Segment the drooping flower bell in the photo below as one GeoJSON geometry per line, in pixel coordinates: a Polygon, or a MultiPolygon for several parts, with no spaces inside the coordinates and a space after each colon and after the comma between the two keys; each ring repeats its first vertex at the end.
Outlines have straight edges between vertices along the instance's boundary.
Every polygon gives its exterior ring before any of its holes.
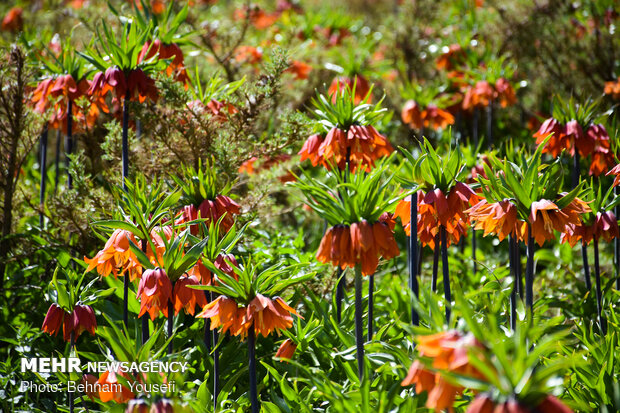
{"type": "Polygon", "coordinates": [[[200,279],[194,276],[188,276],[186,275],[181,277],[175,282],[172,297],[176,316],[183,309],[187,314],[194,315],[196,306],[197,306],[201,309],[208,304],[204,292],[190,287],[200,285],[200,279]]]}
{"type": "Polygon", "coordinates": [[[168,317],[168,303],[172,296],[173,289],[172,284],[165,271],[160,268],[147,270],[142,274],[138,288],[137,296],[140,300],[140,312],[138,317],[142,317],[147,311],[152,321],[158,316],[160,312],[166,317],[168,317]]]}
{"type": "Polygon", "coordinates": [[[23,9],[20,7],[12,7],[7,13],[4,17],[0,26],[1,31],[19,32],[23,27],[23,9]]]}
{"type": "Polygon", "coordinates": [[[101,251],[100,251],[91,259],[84,257],[84,261],[88,264],[86,271],[90,271],[96,268],[97,272],[100,276],[107,276],[113,273],[115,277],[124,274],[128,269],[132,281],[138,274],[136,270],[138,261],[134,254],[130,251],[130,240],[137,244],[137,242],[133,234],[126,230],[116,229],[112,234],[101,251]]]}
{"type": "Polygon", "coordinates": [[[189,79],[184,63],[184,56],[182,51],[178,44],[174,43],[168,44],[163,43],[160,39],[154,39],[156,40],[146,42],[143,47],[138,57],[138,63],[153,58],[155,55],[160,60],[172,59],[166,70],[167,76],[171,77],[180,82],[187,83],[189,79]]]}
{"type": "Polygon", "coordinates": [[[66,312],[62,308],[54,303],[50,305],[42,326],[42,331],[55,336],[60,331],[63,326],[64,321],[66,312]]]}
{"type": "Polygon", "coordinates": [[[159,95],[153,79],[145,74],[143,70],[139,68],[132,69],[127,73],[115,66],[111,66],[104,72],[98,72],[94,77],[88,90],[88,94],[95,97],[102,96],[112,92],[116,98],[121,100],[127,97],[132,101],[145,102],[147,98],[154,102],[158,100],[159,95]]]}
{"type": "Polygon", "coordinates": [[[471,347],[481,347],[480,343],[470,334],[464,335],[457,331],[450,331],[419,337],[417,350],[421,357],[428,357],[433,360],[431,365],[433,372],[418,360],[414,361],[409,370],[407,377],[401,382],[402,386],[416,385],[416,393],[428,392],[426,407],[435,409],[439,411],[443,409],[452,409],[455,397],[463,391],[463,387],[451,384],[444,376],[442,370],[453,374],[466,375],[472,377],[482,377],[469,361],[468,352],[471,347]]]}
{"type": "Polygon", "coordinates": [[[257,337],[260,333],[265,337],[274,332],[290,328],[293,323],[293,315],[297,315],[296,311],[285,303],[283,299],[279,297],[269,298],[257,293],[247,306],[239,306],[235,300],[225,296],[221,296],[205,306],[203,310],[197,317],[202,318],[211,318],[211,329],[221,328],[222,332],[230,331],[232,335],[244,338],[252,326],[257,337]]]}
{"type": "MultiPolygon", "coordinates": [[[[207,220],[205,223],[208,227],[211,223],[215,224],[221,217],[220,230],[226,233],[234,224],[234,216],[240,213],[240,206],[228,196],[221,195],[217,195],[214,200],[204,199],[197,208],[193,205],[185,205],[182,210],[182,216],[175,222],[178,225],[200,218],[207,220]]],[[[198,233],[199,224],[191,224],[190,230],[194,236],[198,233]]]]}
{"type": "MultiPolygon", "coordinates": [[[[580,216],[590,211],[590,209],[586,203],[575,197],[566,207],[560,209],[554,202],[544,199],[533,202],[531,206],[531,213],[529,219],[533,238],[538,245],[542,246],[546,240],[551,240],[555,239],[555,235],[554,230],[562,233],[570,231],[572,226],[581,224],[580,216]]],[[[527,239],[523,233],[522,239],[527,243],[527,239]]]]}
{"type": "Polygon", "coordinates": [[[322,239],[317,254],[317,261],[325,263],[330,263],[343,269],[347,267],[354,268],[356,264],[361,264],[362,275],[374,275],[379,262],[379,258],[390,259],[398,256],[400,252],[394,238],[392,230],[388,224],[380,220],[374,223],[363,220],[349,225],[339,225],[329,228],[322,239]]]}
{"type": "Polygon", "coordinates": [[[517,235],[522,233],[525,222],[518,219],[518,213],[516,205],[509,200],[504,200],[499,202],[489,203],[485,198],[464,212],[468,214],[475,230],[484,230],[483,237],[493,233],[498,236],[499,241],[501,241],[511,234],[517,235]]]}
{"type": "Polygon", "coordinates": [[[599,240],[604,240],[608,242],[620,237],[620,231],[618,225],[618,221],[615,215],[612,211],[599,211],[594,218],[593,222],[589,225],[582,222],[577,225],[573,224],[569,224],[563,233],[561,238],[562,242],[568,242],[571,247],[575,246],[580,240],[583,245],[589,245],[594,239],[599,240]]]}
{"type": "Polygon", "coordinates": [[[279,361],[286,361],[291,360],[297,348],[297,346],[289,337],[280,345],[274,357],[282,359],[279,361]]]}
{"type": "Polygon", "coordinates": [[[614,100],[620,100],[620,76],[617,80],[605,82],[604,89],[604,94],[607,95],[611,96],[614,100]]]}

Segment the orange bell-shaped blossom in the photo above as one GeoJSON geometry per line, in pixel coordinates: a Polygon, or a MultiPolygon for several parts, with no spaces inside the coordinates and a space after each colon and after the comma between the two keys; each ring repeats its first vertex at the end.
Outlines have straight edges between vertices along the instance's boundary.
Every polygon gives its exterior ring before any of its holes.
{"type": "Polygon", "coordinates": [[[617,80],[605,82],[604,89],[604,94],[612,97],[612,99],[616,100],[620,100],[620,76],[617,80]]]}
{"type": "Polygon", "coordinates": [[[432,372],[416,359],[412,365],[406,378],[401,382],[402,386],[416,385],[416,393],[428,392],[426,407],[439,411],[446,409],[453,412],[453,404],[456,396],[462,392],[463,388],[452,384],[445,379],[441,372],[442,370],[461,375],[480,378],[481,374],[469,363],[468,350],[475,346],[481,347],[480,343],[470,334],[464,335],[456,331],[451,331],[420,337],[417,349],[420,356],[432,358],[433,360],[431,367],[439,371],[432,372]]]}
{"type": "Polygon", "coordinates": [[[424,125],[424,120],[422,116],[422,110],[417,102],[413,100],[408,100],[403,107],[401,113],[401,117],[402,121],[406,124],[412,129],[420,130],[424,125]]]}
{"type": "Polygon", "coordinates": [[[12,7],[7,13],[4,17],[0,26],[1,31],[19,32],[23,27],[23,9],[20,7],[12,7]]]}
{"type": "Polygon", "coordinates": [[[196,306],[197,306],[201,309],[208,304],[204,292],[190,287],[194,285],[201,285],[200,279],[194,276],[183,275],[175,282],[172,295],[172,299],[176,316],[183,309],[187,314],[194,315],[196,306]]]}
{"type": "Polygon", "coordinates": [[[492,234],[497,235],[499,240],[501,241],[511,234],[515,235],[520,234],[524,221],[518,219],[518,215],[517,206],[508,200],[504,200],[499,202],[489,203],[485,198],[471,208],[465,211],[469,216],[475,230],[484,230],[483,237],[492,234]]]}
{"type": "Polygon", "coordinates": [[[275,357],[280,358],[280,361],[284,361],[288,362],[293,356],[298,346],[288,337],[281,345],[276,352],[275,357]]]}
{"type": "MultiPolygon", "coordinates": [[[[531,213],[529,219],[533,238],[538,245],[542,246],[546,240],[551,240],[555,239],[554,230],[562,233],[570,231],[571,225],[579,225],[581,222],[581,215],[590,211],[589,206],[579,198],[575,198],[569,205],[561,209],[554,203],[548,200],[542,200],[533,202],[531,208],[531,213]]],[[[523,237],[522,239],[527,242],[527,238],[523,237]]]]}
{"type": "Polygon", "coordinates": [[[589,225],[584,224],[583,222],[577,225],[569,224],[563,233],[561,238],[562,242],[568,242],[573,248],[580,240],[583,245],[588,245],[593,239],[602,240],[609,242],[620,237],[620,232],[617,219],[615,215],[612,211],[599,211],[596,215],[592,223],[589,225]]]}
{"type": "Polygon", "coordinates": [[[365,220],[349,225],[337,225],[328,229],[321,241],[316,257],[319,262],[330,263],[343,269],[347,267],[353,268],[360,263],[363,275],[374,275],[379,262],[379,258],[390,259],[398,256],[400,252],[394,238],[392,229],[388,223],[380,220],[372,224],[365,220]]]}
{"type": "MultiPolygon", "coordinates": [[[[213,223],[214,225],[222,216],[223,218],[220,224],[220,231],[227,232],[234,224],[234,215],[240,214],[240,206],[228,196],[218,195],[212,200],[203,200],[198,207],[191,205],[187,205],[183,207],[181,216],[176,220],[176,225],[180,225],[200,218],[206,220],[205,224],[208,226],[213,223]]],[[[197,235],[200,227],[199,224],[192,224],[189,229],[193,235],[197,235]]]]}
{"type": "Polygon", "coordinates": [[[218,298],[208,303],[196,317],[199,318],[209,318],[211,322],[211,329],[221,328],[222,334],[230,331],[230,335],[237,336],[241,335],[245,336],[249,327],[249,323],[246,317],[246,311],[245,307],[239,307],[234,299],[224,296],[219,296],[218,298]]]}
{"type": "Polygon", "coordinates": [[[100,251],[91,259],[84,257],[84,261],[88,264],[86,271],[90,271],[96,268],[97,272],[100,276],[107,276],[113,273],[115,277],[122,275],[129,269],[132,281],[138,274],[134,270],[137,263],[137,259],[130,249],[130,240],[137,244],[137,242],[133,234],[126,230],[116,229],[112,234],[101,251],[100,251]]]}
{"type": "Polygon", "coordinates": [[[166,317],[168,317],[168,303],[172,296],[173,289],[172,284],[165,271],[160,268],[147,270],[142,274],[138,288],[137,295],[141,303],[140,312],[138,317],[142,317],[147,311],[152,321],[158,316],[160,312],[166,317]]]}

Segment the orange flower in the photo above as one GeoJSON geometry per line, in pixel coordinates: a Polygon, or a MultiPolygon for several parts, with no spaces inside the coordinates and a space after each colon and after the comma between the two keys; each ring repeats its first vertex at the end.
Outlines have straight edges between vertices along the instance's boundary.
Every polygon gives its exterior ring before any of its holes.
{"type": "Polygon", "coordinates": [[[58,333],[63,325],[65,311],[60,307],[55,304],[51,304],[49,308],[43,323],[42,327],[42,331],[54,336],[58,333]]]}
{"type": "Polygon", "coordinates": [[[437,411],[444,409],[451,411],[456,395],[463,391],[463,387],[455,386],[443,378],[442,370],[457,374],[480,378],[481,374],[469,363],[468,354],[468,349],[475,346],[481,347],[480,343],[470,334],[464,336],[456,331],[448,331],[418,338],[419,344],[417,348],[421,357],[428,357],[433,359],[432,368],[440,371],[435,373],[431,372],[421,363],[417,359],[411,366],[407,376],[401,383],[404,387],[416,383],[416,394],[427,390],[428,396],[426,407],[433,408],[437,411]]]}
{"type": "Polygon", "coordinates": [[[111,371],[106,371],[98,378],[99,390],[99,397],[102,402],[108,402],[113,400],[117,403],[125,403],[134,398],[135,398],[135,394],[125,385],[121,385],[121,391],[117,393],[118,385],[116,384],[121,384],[117,377],[119,375],[129,381],[132,381],[130,377],[127,373],[120,372],[118,373],[111,371]]]}
{"type": "MultiPolygon", "coordinates": [[[[220,232],[227,232],[234,224],[234,215],[240,214],[240,207],[237,203],[227,196],[221,195],[217,195],[214,200],[203,200],[197,208],[193,205],[185,205],[182,210],[182,216],[176,222],[177,225],[199,219],[205,219],[207,227],[212,223],[217,223],[220,218],[224,217],[220,224],[220,232]]],[[[192,234],[197,236],[200,224],[191,224],[190,229],[192,234]]]]}
{"type": "Polygon", "coordinates": [[[341,170],[346,168],[347,153],[349,154],[350,170],[354,171],[359,167],[367,171],[374,166],[374,161],[393,152],[393,148],[387,139],[372,126],[352,125],[347,132],[339,128],[333,128],[329,131],[324,139],[319,135],[311,135],[300,150],[301,160],[310,159],[313,165],[320,164],[327,168],[331,167],[329,162],[335,162],[341,170]]]}
{"type": "Polygon", "coordinates": [[[181,276],[175,283],[172,295],[173,295],[172,301],[173,300],[175,311],[175,315],[179,313],[183,308],[186,314],[194,315],[196,306],[202,309],[207,303],[204,291],[191,288],[188,286],[195,285],[200,285],[200,281],[198,277],[192,276],[181,276]]]}
{"type": "Polygon", "coordinates": [[[408,100],[405,104],[401,112],[401,117],[403,122],[408,125],[412,129],[420,130],[424,125],[424,121],[422,117],[422,113],[419,104],[413,100],[408,100]]]}
{"type": "Polygon", "coordinates": [[[102,250],[97,253],[91,260],[84,256],[84,260],[88,265],[87,272],[97,268],[97,273],[101,276],[107,276],[113,273],[116,278],[119,275],[124,275],[125,271],[129,270],[130,279],[133,281],[140,272],[134,267],[138,266],[136,257],[131,251],[129,247],[129,241],[137,243],[132,233],[126,230],[116,229],[112,234],[102,250]]]}
{"type": "Polygon", "coordinates": [[[317,255],[317,260],[324,263],[329,262],[343,269],[347,267],[353,268],[357,264],[361,264],[363,275],[373,275],[378,265],[379,258],[391,259],[400,253],[388,223],[381,220],[372,224],[365,220],[351,224],[351,226],[337,225],[328,229],[321,241],[317,255]]]}
{"type": "Polygon", "coordinates": [[[261,50],[255,47],[251,46],[242,46],[244,45],[238,47],[235,51],[235,59],[240,63],[246,63],[255,64],[259,63],[262,59],[263,54],[261,50]]]}
{"type": "Polygon", "coordinates": [[[468,88],[465,95],[462,105],[464,110],[469,110],[477,107],[479,108],[488,106],[495,96],[495,92],[492,86],[486,81],[479,81],[473,86],[468,88]]]}
{"type": "Polygon", "coordinates": [[[236,20],[244,20],[247,18],[254,27],[260,30],[268,28],[272,26],[277,21],[279,17],[279,13],[267,13],[262,9],[257,6],[251,7],[246,7],[239,9],[235,10],[234,16],[236,20]]]}
{"type": "MultiPolygon", "coordinates": [[[[257,336],[261,333],[265,338],[274,331],[279,335],[280,331],[292,327],[293,323],[293,318],[290,314],[298,315],[296,311],[285,303],[279,296],[272,299],[268,298],[258,293],[255,298],[248,305],[246,311],[246,324],[249,328],[253,324],[257,336]]],[[[245,337],[245,333],[241,333],[242,337],[245,337]]]]}
{"type": "Polygon", "coordinates": [[[568,242],[573,248],[579,240],[585,245],[590,243],[595,237],[598,241],[602,239],[610,243],[613,239],[620,238],[620,233],[616,216],[612,211],[603,211],[597,213],[592,225],[585,225],[581,223],[577,225],[571,224],[567,225],[565,232],[562,233],[562,242],[568,242]]]}
{"type": "Polygon", "coordinates": [[[284,361],[290,360],[293,356],[298,346],[289,338],[284,341],[276,352],[275,357],[280,358],[284,361]]]}
{"type": "Polygon", "coordinates": [[[234,336],[240,335],[243,337],[246,335],[250,325],[246,317],[246,308],[238,306],[235,300],[225,296],[221,296],[206,305],[201,312],[195,317],[200,318],[209,318],[211,321],[211,330],[221,327],[221,332],[224,333],[228,331],[234,336]]]}
{"type": "Polygon", "coordinates": [[[17,32],[21,31],[23,26],[23,9],[20,7],[12,7],[7,13],[3,19],[0,27],[2,31],[6,31],[17,32]]]}
{"type": "Polygon", "coordinates": [[[560,232],[569,232],[572,225],[579,225],[581,221],[580,218],[581,214],[591,211],[585,203],[576,197],[568,206],[560,210],[556,204],[548,200],[541,200],[532,203],[530,218],[529,217],[532,232],[535,242],[542,246],[546,240],[550,240],[555,239],[554,230],[560,232]]]}
{"type": "Polygon", "coordinates": [[[356,105],[363,101],[368,96],[367,104],[372,102],[372,98],[369,94],[370,90],[370,85],[364,76],[355,74],[353,77],[346,76],[342,76],[334,78],[328,90],[328,95],[332,95],[332,101],[335,102],[342,91],[347,88],[352,91],[355,84],[354,102],[356,105]]]}
{"type": "MultiPolygon", "coordinates": [[[[460,238],[466,234],[469,222],[466,210],[472,205],[476,204],[481,198],[466,184],[457,182],[446,197],[440,189],[431,190],[426,194],[422,191],[418,191],[418,215],[417,219],[418,237],[423,246],[428,246],[433,249],[435,248],[435,237],[439,230],[440,225],[446,226],[448,245],[459,242],[460,238]]],[[[398,203],[395,212],[395,217],[400,217],[406,233],[410,236],[410,217],[411,195],[398,203]]]]}
{"type": "Polygon", "coordinates": [[[147,312],[149,313],[151,320],[154,320],[160,312],[166,317],[168,317],[168,303],[172,296],[172,285],[167,275],[164,270],[160,268],[152,270],[146,270],[141,277],[136,297],[140,298],[141,304],[140,312],[138,317],[142,317],[147,312]]]}
{"type": "Polygon", "coordinates": [[[619,164],[615,166],[605,174],[607,175],[605,176],[614,175],[614,181],[612,185],[615,187],[616,186],[619,184],[620,184],[620,164],[619,164]]]}
{"type": "MultiPolygon", "coordinates": [[[[254,156],[247,160],[242,163],[238,169],[239,174],[240,173],[245,173],[248,175],[253,175],[255,172],[255,164],[258,160],[258,158],[254,156]]],[[[304,159],[302,154],[302,156],[302,162],[304,159]]],[[[313,166],[317,166],[314,163],[313,166]]]]}
{"type": "Polygon", "coordinates": [[[310,65],[301,61],[293,60],[289,68],[288,67],[285,71],[293,74],[294,78],[298,80],[302,80],[307,79],[312,68],[310,65]]]}
{"type": "Polygon", "coordinates": [[[465,52],[459,44],[453,44],[449,46],[447,51],[439,56],[436,61],[436,68],[439,70],[451,70],[455,67],[454,62],[459,60],[465,57],[465,52]]]}
{"type": "Polygon", "coordinates": [[[424,127],[428,127],[434,130],[441,129],[445,129],[449,125],[453,125],[455,120],[453,115],[446,111],[441,109],[434,105],[428,105],[421,115],[424,120],[423,123],[424,127]]]}
{"type": "Polygon", "coordinates": [[[620,100],[620,76],[617,80],[613,81],[609,81],[605,83],[604,90],[604,94],[607,95],[611,96],[614,100],[620,100]]]}
{"type": "Polygon", "coordinates": [[[166,69],[167,76],[171,76],[176,80],[183,83],[187,83],[189,80],[184,64],[184,56],[180,46],[174,43],[170,44],[165,44],[159,39],[152,40],[145,43],[138,57],[138,63],[148,60],[157,55],[159,60],[172,59],[172,61],[166,69]]]}
{"type": "Polygon", "coordinates": [[[504,108],[508,106],[514,105],[517,101],[515,92],[513,88],[509,82],[505,78],[501,78],[496,81],[495,86],[496,93],[500,103],[500,106],[504,108]]]}
{"type": "Polygon", "coordinates": [[[468,215],[476,230],[484,230],[483,237],[492,234],[496,234],[501,241],[511,234],[516,235],[523,222],[517,219],[517,206],[508,200],[489,204],[484,198],[471,208],[465,211],[468,215]]]}

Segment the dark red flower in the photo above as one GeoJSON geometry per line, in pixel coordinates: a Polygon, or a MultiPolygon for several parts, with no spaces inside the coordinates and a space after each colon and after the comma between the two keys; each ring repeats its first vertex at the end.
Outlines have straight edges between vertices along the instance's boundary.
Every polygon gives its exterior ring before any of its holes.
{"type": "Polygon", "coordinates": [[[173,295],[172,299],[174,304],[175,314],[179,314],[182,308],[187,314],[194,315],[196,306],[198,306],[201,310],[207,303],[204,291],[188,287],[195,285],[200,285],[200,281],[197,277],[185,275],[179,278],[175,283],[172,295],[173,295]]]}
{"type": "Polygon", "coordinates": [[[137,292],[137,296],[141,302],[140,312],[138,317],[142,317],[147,311],[152,321],[161,313],[168,318],[168,302],[172,296],[172,285],[165,271],[161,268],[157,268],[152,270],[146,270],[142,275],[137,292]]]}
{"type": "Polygon", "coordinates": [[[60,330],[63,325],[65,311],[61,308],[55,304],[51,304],[49,308],[43,323],[42,327],[42,331],[55,336],[60,330]]]}

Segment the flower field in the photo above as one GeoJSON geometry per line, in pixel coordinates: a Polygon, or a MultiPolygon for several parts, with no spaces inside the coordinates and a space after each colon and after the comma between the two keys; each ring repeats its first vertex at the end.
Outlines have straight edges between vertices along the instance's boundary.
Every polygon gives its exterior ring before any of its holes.
{"type": "Polygon", "coordinates": [[[563,1],[301,0],[12,0],[0,3],[0,205],[0,412],[123,412],[127,413],[276,412],[422,412],[513,413],[620,412],[620,35],[620,4],[612,0],[563,1]]]}

